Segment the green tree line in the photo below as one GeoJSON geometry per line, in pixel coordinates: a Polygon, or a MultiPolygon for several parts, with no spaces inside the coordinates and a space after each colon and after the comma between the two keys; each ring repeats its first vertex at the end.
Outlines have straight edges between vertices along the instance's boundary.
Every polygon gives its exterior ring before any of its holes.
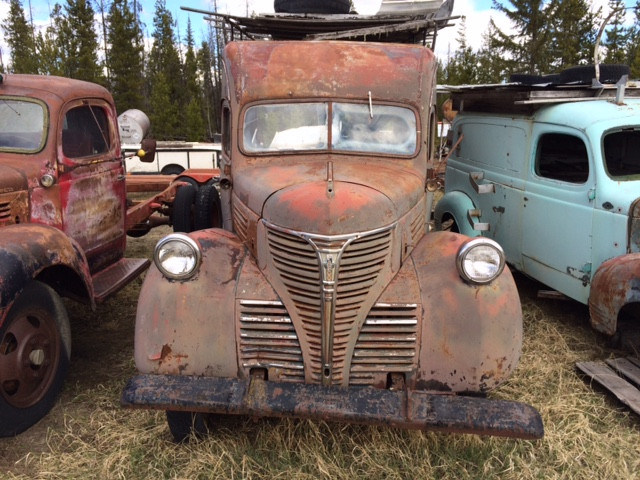
{"type": "Polygon", "coordinates": [[[609,0],[610,15],[604,16],[601,8],[593,10],[587,0],[493,0],[492,9],[502,13],[508,18],[511,28],[508,32],[502,31],[492,19],[483,35],[481,45],[470,45],[466,37],[466,22],[463,17],[458,26],[457,39],[459,47],[446,58],[439,60],[439,83],[452,85],[507,82],[511,73],[522,73],[535,75],[552,74],[571,66],[594,63],[595,45],[601,27],[606,20],[606,27],[601,37],[598,52],[598,62],[630,65],[632,78],[640,78],[640,0],[630,9],[626,9],[623,0],[609,0]],[[631,19],[627,27],[627,18],[631,19]]]}
{"type": "Polygon", "coordinates": [[[25,12],[22,0],[9,0],[9,13],[0,23],[11,52],[11,59],[8,65],[0,65],[1,72],[65,76],[102,84],[112,92],[118,113],[131,109],[143,110],[150,118],[153,137],[159,140],[179,140],[200,141],[211,140],[215,132],[219,132],[219,119],[214,106],[218,105],[220,97],[220,68],[218,52],[225,41],[224,32],[211,25],[206,39],[196,48],[192,26],[188,21],[185,39],[177,39],[175,31],[176,25],[164,0],[156,0],[150,49],[145,49],[142,24],[139,17],[141,6],[138,0],[66,0],[53,6],[49,25],[45,29],[34,28],[30,12],[25,12]]]}

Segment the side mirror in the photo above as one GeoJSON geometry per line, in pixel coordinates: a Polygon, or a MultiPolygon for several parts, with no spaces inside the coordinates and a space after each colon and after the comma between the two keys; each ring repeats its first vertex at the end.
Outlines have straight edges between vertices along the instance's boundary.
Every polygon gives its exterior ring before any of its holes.
{"type": "Polygon", "coordinates": [[[153,162],[155,158],[157,143],[155,139],[143,139],[141,143],[141,148],[138,152],[137,155],[142,162],[149,163],[153,162]]]}

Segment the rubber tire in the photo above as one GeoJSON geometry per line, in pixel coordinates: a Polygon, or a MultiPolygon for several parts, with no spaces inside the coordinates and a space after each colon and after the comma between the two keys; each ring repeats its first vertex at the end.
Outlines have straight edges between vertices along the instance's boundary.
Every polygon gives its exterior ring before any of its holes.
{"type": "Polygon", "coordinates": [[[174,439],[177,443],[183,443],[187,441],[194,435],[200,439],[209,433],[209,429],[206,414],[182,411],[174,411],[166,410],[167,422],[171,433],[174,439]]]}
{"type": "Polygon", "coordinates": [[[276,13],[308,13],[331,14],[348,14],[351,6],[349,0],[274,0],[274,9],[276,13]]]}
{"type": "Polygon", "coordinates": [[[527,74],[519,73],[514,73],[516,74],[511,74],[509,78],[509,82],[514,83],[519,83],[530,86],[531,85],[542,83],[544,82],[543,77],[540,75],[527,74]]]}
{"type": "Polygon", "coordinates": [[[200,230],[210,228],[221,228],[222,224],[222,214],[219,193],[214,185],[206,185],[200,188],[196,196],[195,206],[194,225],[195,230],[200,230]]]}
{"type": "MultiPolygon", "coordinates": [[[[71,335],[67,311],[59,295],[50,286],[38,281],[33,281],[28,284],[12,306],[0,330],[0,364],[5,363],[29,362],[29,354],[21,348],[26,345],[47,340],[49,346],[53,344],[54,348],[48,348],[43,360],[48,364],[44,367],[34,368],[33,363],[25,368],[44,371],[35,389],[44,388],[41,392],[24,392],[26,398],[21,398],[28,404],[16,405],[16,392],[8,392],[7,388],[16,384],[7,379],[0,379],[0,437],[14,436],[24,431],[36,423],[49,412],[57,400],[68,371],[71,351],[71,335]],[[18,356],[22,351],[21,358],[12,359],[11,356],[15,351],[18,356]],[[25,338],[19,338],[22,328],[25,338]]],[[[32,354],[35,349],[27,349],[32,354]]]]}
{"type": "Polygon", "coordinates": [[[163,175],[180,175],[185,169],[178,165],[167,165],[162,169],[160,173],[163,175]]]}
{"type": "Polygon", "coordinates": [[[178,188],[174,199],[170,218],[172,223],[174,232],[181,232],[188,233],[194,231],[194,209],[197,190],[191,185],[186,185],[178,188]]]}
{"type": "Polygon", "coordinates": [[[196,189],[199,188],[199,184],[194,178],[187,176],[178,176],[173,182],[179,181],[188,183],[196,188],[196,189]]]}
{"type": "MultiPolygon", "coordinates": [[[[562,83],[569,83],[586,84],[590,85],[595,77],[595,65],[584,65],[567,68],[560,73],[562,83]]],[[[602,64],[599,66],[600,76],[599,81],[603,84],[615,84],[622,76],[630,74],[630,67],[620,64],[602,64]]]]}

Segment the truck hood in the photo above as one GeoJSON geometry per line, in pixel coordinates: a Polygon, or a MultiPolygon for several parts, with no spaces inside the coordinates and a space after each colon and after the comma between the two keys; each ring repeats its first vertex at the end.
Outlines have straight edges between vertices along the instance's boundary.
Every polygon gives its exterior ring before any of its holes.
{"type": "Polygon", "coordinates": [[[0,193],[7,193],[24,190],[27,190],[28,186],[28,172],[10,165],[0,165],[0,193]]]}
{"type": "Polygon", "coordinates": [[[329,169],[326,163],[305,164],[286,166],[255,167],[241,172],[234,177],[234,191],[240,200],[258,215],[267,221],[284,228],[322,235],[338,235],[371,230],[392,224],[409,211],[422,198],[424,191],[424,180],[413,170],[397,165],[392,168],[380,164],[362,163],[340,164],[336,162],[333,166],[333,182],[329,181],[329,169]]]}

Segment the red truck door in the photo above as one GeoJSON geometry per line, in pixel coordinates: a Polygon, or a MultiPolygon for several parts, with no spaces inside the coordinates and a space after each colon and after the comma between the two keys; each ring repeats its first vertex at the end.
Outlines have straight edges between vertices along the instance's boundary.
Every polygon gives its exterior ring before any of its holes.
{"type": "Polygon", "coordinates": [[[78,242],[85,252],[92,272],[112,263],[123,255],[126,238],[124,227],[126,206],[124,171],[116,131],[115,112],[108,102],[101,100],[83,100],[70,103],[62,112],[58,132],[58,163],[63,223],[63,230],[78,242]]]}

